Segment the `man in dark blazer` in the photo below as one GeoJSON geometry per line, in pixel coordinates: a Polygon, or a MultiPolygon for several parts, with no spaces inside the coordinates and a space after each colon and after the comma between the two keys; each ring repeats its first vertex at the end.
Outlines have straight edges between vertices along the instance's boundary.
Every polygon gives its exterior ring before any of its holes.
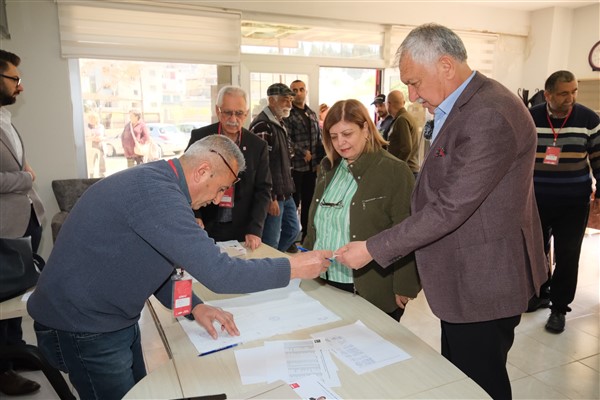
{"type": "Polygon", "coordinates": [[[421,168],[412,197],[411,215],[401,223],[363,242],[353,242],[335,251],[340,262],[355,269],[360,268],[373,259],[385,267],[414,251],[423,288],[431,309],[441,320],[442,354],[475,381],[494,398],[510,399],[511,390],[506,368],[507,355],[514,339],[514,331],[531,297],[536,294],[547,277],[540,225],[533,189],[532,178],[536,146],[536,130],[527,110],[521,101],[500,84],[468,68],[465,46],[454,32],[440,25],[427,24],[416,28],[408,35],[398,50],[401,80],[408,86],[410,100],[421,102],[435,117],[432,146],[421,168]]]}
{"type": "MultiPolygon", "coordinates": [[[[26,161],[24,144],[19,134],[11,122],[11,114],[5,106],[15,103],[18,95],[22,92],[23,88],[17,67],[20,63],[20,59],[17,55],[0,49],[0,238],[16,238],[31,236],[33,252],[37,252],[42,232],[41,222],[44,212],[42,202],[32,186],[36,176],[34,171],[26,161]]],[[[39,384],[18,374],[13,370],[19,368],[17,364],[3,358],[0,362],[0,392],[9,395],[22,395],[35,392],[40,388],[39,384]]],[[[0,321],[0,346],[11,346],[18,345],[23,343],[21,326],[22,318],[13,318],[0,321]]]]}
{"type": "Polygon", "coordinates": [[[209,135],[220,134],[226,135],[238,145],[244,156],[246,163],[246,169],[241,175],[241,180],[233,186],[232,190],[227,191],[218,205],[212,204],[201,209],[195,211],[196,217],[201,225],[215,241],[238,240],[254,251],[261,243],[264,224],[271,199],[271,190],[272,184],[269,166],[267,143],[242,127],[248,113],[247,96],[243,89],[233,86],[224,86],[217,95],[216,110],[219,122],[205,127],[192,130],[188,147],[193,143],[209,135]]]}

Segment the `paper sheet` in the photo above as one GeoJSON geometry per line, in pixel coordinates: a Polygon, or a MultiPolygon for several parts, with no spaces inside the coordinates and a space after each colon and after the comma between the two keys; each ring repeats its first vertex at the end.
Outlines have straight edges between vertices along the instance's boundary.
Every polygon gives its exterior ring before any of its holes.
{"type": "Polygon", "coordinates": [[[339,320],[340,318],[320,303],[299,289],[283,288],[284,289],[271,290],[236,298],[207,303],[214,306],[220,307],[233,314],[235,322],[240,332],[240,336],[231,337],[225,332],[221,332],[220,324],[215,321],[215,327],[220,336],[215,340],[209,336],[205,329],[194,321],[190,321],[184,318],[178,318],[179,322],[199,353],[202,353],[232,345],[270,337],[274,335],[286,333],[339,320]]]}
{"type": "Polygon", "coordinates": [[[323,339],[335,356],[355,371],[358,375],[368,372],[411,358],[411,356],[399,347],[387,341],[370,329],[364,325],[361,321],[357,321],[356,323],[312,334],[312,338],[319,338],[323,339]]]}

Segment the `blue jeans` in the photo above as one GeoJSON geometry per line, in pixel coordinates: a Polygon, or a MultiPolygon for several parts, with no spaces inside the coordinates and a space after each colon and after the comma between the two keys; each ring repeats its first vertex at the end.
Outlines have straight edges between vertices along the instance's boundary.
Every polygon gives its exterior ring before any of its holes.
{"type": "Polygon", "coordinates": [[[278,201],[280,210],[280,215],[274,216],[268,214],[264,224],[262,240],[265,244],[284,252],[293,244],[300,231],[299,223],[296,209],[296,205],[292,197],[282,201],[278,201]]]}
{"type": "Polygon", "coordinates": [[[54,367],[68,374],[71,382],[77,391],[80,399],[120,399],[140,380],[146,375],[146,371],[142,352],[139,327],[137,323],[129,327],[115,332],[101,333],[68,332],[49,328],[34,321],[34,329],[37,337],[38,347],[50,364],[54,367]]]}

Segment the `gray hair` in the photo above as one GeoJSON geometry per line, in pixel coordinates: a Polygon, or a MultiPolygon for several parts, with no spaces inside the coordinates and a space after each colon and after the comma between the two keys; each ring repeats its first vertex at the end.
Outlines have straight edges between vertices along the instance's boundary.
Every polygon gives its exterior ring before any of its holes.
{"type": "Polygon", "coordinates": [[[569,71],[564,70],[560,70],[551,74],[546,80],[544,90],[552,94],[556,88],[557,82],[572,82],[576,79],[573,73],[569,71]]]}
{"type": "Polygon", "coordinates": [[[429,23],[417,27],[411,31],[401,44],[396,53],[396,64],[398,65],[404,55],[409,55],[416,63],[424,65],[434,64],[442,55],[448,55],[460,62],[466,62],[467,58],[467,53],[464,44],[458,35],[447,27],[433,23],[429,23]]]}
{"type": "MultiPolygon", "coordinates": [[[[236,160],[238,167],[238,174],[246,169],[246,165],[244,157],[238,146],[230,139],[224,135],[210,135],[202,139],[193,143],[185,152],[181,157],[182,161],[192,164],[202,161],[209,160],[213,166],[217,162],[223,163],[223,160],[215,161],[220,158],[218,154],[222,155],[229,165],[232,165],[232,160],[236,160]],[[219,152],[216,154],[213,152],[219,152]]],[[[223,170],[228,170],[226,165],[222,165],[223,170]]]]}
{"type": "Polygon", "coordinates": [[[243,97],[247,107],[248,103],[247,99],[247,95],[245,91],[241,87],[228,85],[221,88],[218,93],[216,103],[217,107],[221,107],[223,103],[223,99],[225,95],[229,95],[243,97]]]}

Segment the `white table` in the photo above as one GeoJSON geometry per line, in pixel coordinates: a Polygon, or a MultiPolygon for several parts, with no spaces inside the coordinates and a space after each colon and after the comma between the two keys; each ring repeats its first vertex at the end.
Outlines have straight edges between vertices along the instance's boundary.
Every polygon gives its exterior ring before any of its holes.
{"type": "MultiPolygon", "coordinates": [[[[454,398],[489,398],[486,392],[437,352],[407,329],[374,306],[360,297],[311,280],[301,282],[301,289],[341,317],[339,321],[273,337],[267,340],[285,340],[308,339],[313,333],[353,323],[359,319],[367,326],[385,339],[399,346],[411,355],[411,359],[362,375],[357,375],[334,356],[342,386],[332,389],[345,399],[454,398]]],[[[156,314],[158,329],[162,331],[172,354],[172,360],[177,373],[183,397],[205,396],[225,393],[228,398],[238,398],[249,392],[260,390],[262,384],[242,385],[234,355],[234,349],[222,351],[203,357],[198,357],[197,351],[179,324],[172,316],[171,312],[162,306],[156,299],[151,299],[150,304],[156,314]]],[[[197,283],[194,289],[204,301],[232,297],[215,294],[197,283]]],[[[280,252],[263,245],[246,257],[282,256],[280,252]]],[[[264,339],[242,344],[235,349],[262,346],[264,339]]],[[[150,384],[142,381],[133,389],[150,384]]],[[[172,393],[170,397],[177,397],[179,393],[172,393]]]]}

